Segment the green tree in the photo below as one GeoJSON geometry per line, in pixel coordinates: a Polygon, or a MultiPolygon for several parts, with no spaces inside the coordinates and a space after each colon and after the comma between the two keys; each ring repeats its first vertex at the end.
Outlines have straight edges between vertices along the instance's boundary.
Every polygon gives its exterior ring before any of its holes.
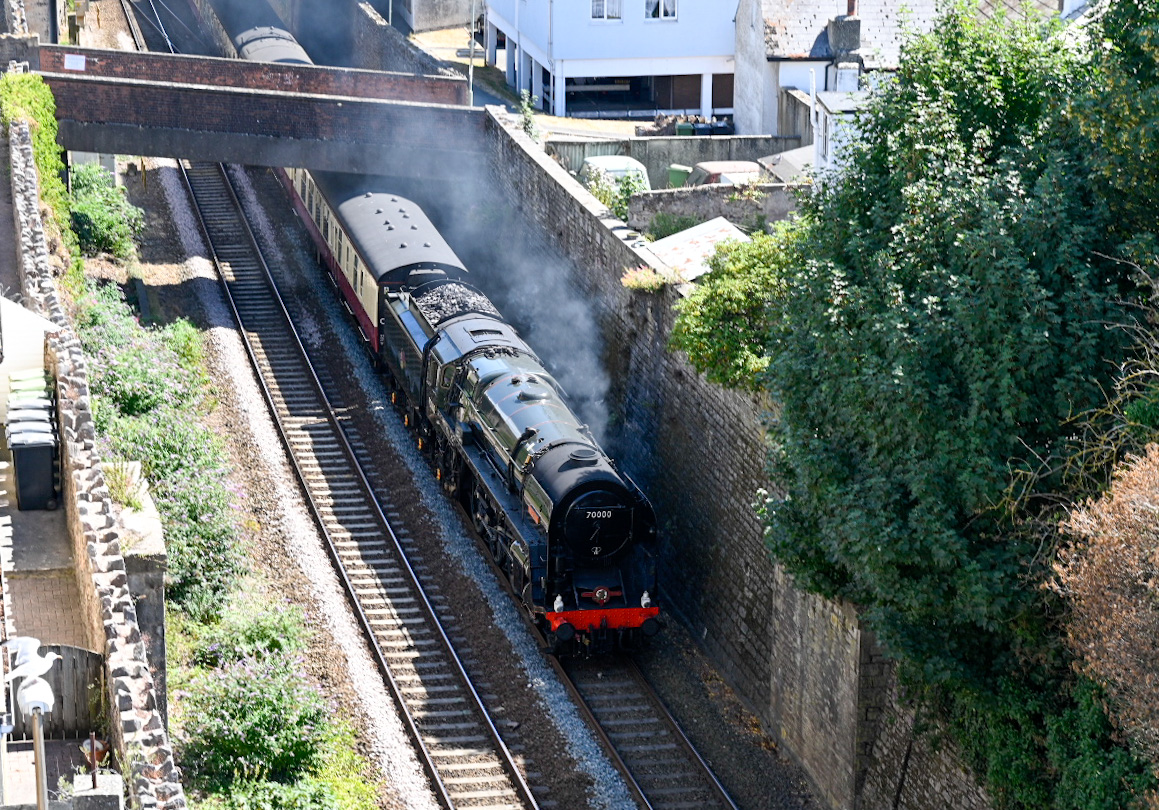
{"type": "Polygon", "coordinates": [[[1086,145],[1065,113],[1064,100],[1085,80],[1085,64],[1034,23],[978,22],[965,6],[941,18],[932,34],[911,40],[896,81],[871,100],[841,176],[823,179],[815,195],[804,201],[798,265],[788,275],[772,339],[769,381],[782,407],[780,472],[792,496],[770,510],[772,547],[801,581],[825,593],[848,597],[862,605],[887,647],[921,663],[930,680],[988,681],[987,667],[1006,672],[1009,625],[1041,600],[1025,583],[1039,540],[1035,496],[1051,493],[1059,482],[1045,473],[1064,452],[1067,419],[1099,403],[1122,339],[1104,325],[1117,316],[1110,303],[1127,284],[1124,267],[1105,260],[1107,218],[1081,160],[1086,145]]]}
{"type": "Polygon", "coordinates": [[[698,302],[685,304],[675,330],[676,344],[717,380],[740,387],[765,384],[779,407],[771,472],[785,496],[764,504],[772,554],[809,590],[854,601],[881,642],[950,717],[966,752],[1001,807],[1123,807],[1148,779],[1146,767],[1112,743],[1105,723],[1086,722],[1095,699],[1076,685],[1059,638],[1056,612],[1043,588],[1055,533],[1072,417],[1100,405],[1128,341],[1106,325],[1126,316],[1113,302],[1133,290],[1129,266],[1104,258],[1114,253],[1113,215],[1086,160],[1093,146],[1080,132],[1069,103],[1093,86],[1091,62],[1040,21],[979,20],[970,4],[949,9],[929,34],[908,39],[896,78],[871,96],[839,174],[819,177],[815,192],[801,201],[799,221],[780,235],[781,253],[730,273],[712,272],[698,302]],[[1075,791],[1074,785],[1100,773],[1099,790],[1075,791]],[[725,299],[719,306],[704,305],[716,291],[725,299]]]}
{"type": "Polygon", "coordinates": [[[769,362],[767,347],[769,325],[782,298],[785,286],[782,277],[792,262],[800,258],[795,253],[797,231],[787,223],[779,223],[773,234],[756,233],[750,242],[729,242],[719,248],[709,262],[710,272],[686,299],[677,304],[678,315],[671,337],[671,347],[687,352],[692,365],[712,382],[739,389],[761,390],[761,376],[769,362]]]}
{"type": "Polygon", "coordinates": [[[1159,178],[1153,170],[1154,155],[1159,154],[1159,0],[1125,0],[1104,4],[1088,34],[1100,45],[1091,51],[1101,80],[1075,99],[1075,106],[1084,129],[1099,148],[1091,153],[1101,178],[1108,186],[1107,201],[1115,213],[1116,232],[1124,241],[1133,243],[1137,258],[1154,261],[1158,252],[1156,214],[1159,209],[1159,178]]]}

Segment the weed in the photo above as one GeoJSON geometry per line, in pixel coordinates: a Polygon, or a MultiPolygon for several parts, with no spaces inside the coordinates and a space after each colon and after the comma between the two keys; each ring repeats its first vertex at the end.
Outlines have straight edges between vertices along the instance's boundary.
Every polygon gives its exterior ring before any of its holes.
{"type": "Polygon", "coordinates": [[[669,276],[661,273],[650,267],[641,265],[634,268],[626,269],[621,279],[622,285],[629,289],[651,293],[658,292],[676,280],[669,276]]]}

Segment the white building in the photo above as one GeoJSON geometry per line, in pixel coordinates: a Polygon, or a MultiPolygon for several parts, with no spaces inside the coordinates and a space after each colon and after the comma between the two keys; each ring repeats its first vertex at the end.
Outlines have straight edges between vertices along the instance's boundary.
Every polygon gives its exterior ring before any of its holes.
{"type": "Polygon", "coordinates": [[[540,107],[561,117],[574,108],[630,107],[649,117],[657,112],[698,114],[708,117],[732,113],[736,0],[487,0],[486,51],[489,64],[495,65],[502,39],[508,83],[519,91],[526,90],[540,99],[540,107]]]}

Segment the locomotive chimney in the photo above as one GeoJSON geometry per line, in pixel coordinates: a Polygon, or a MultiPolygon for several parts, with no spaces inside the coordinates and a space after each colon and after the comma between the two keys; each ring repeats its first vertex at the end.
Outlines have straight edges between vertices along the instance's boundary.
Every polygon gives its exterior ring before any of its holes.
{"type": "Polygon", "coordinates": [[[857,7],[858,5],[857,0],[847,0],[847,16],[857,16],[857,7]]]}

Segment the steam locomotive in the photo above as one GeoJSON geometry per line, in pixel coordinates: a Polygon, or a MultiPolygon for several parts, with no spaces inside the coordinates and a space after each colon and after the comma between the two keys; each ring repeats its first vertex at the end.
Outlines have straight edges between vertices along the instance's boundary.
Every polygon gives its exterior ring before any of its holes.
{"type": "MultiPolygon", "coordinates": [[[[279,174],[372,353],[392,384],[392,399],[403,411],[444,488],[461,503],[517,597],[559,654],[589,654],[627,647],[659,631],[655,563],[656,529],[653,509],[639,487],[615,465],[568,407],[562,389],[533,352],[487,298],[467,283],[467,269],[418,205],[388,191],[374,178],[293,169],[279,174]]],[[[242,4],[211,0],[239,55],[254,61],[310,62],[306,54],[262,0],[242,4]]]]}
{"type": "Polygon", "coordinates": [[[607,456],[569,408],[560,387],[533,352],[485,296],[466,283],[467,270],[418,205],[383,189],[373,178],[292,169],[285,175],[291,196],[368,345],[392,382],[393,395],[447,492],[460,501],[520,601],[560,653],[587,654],[631,646],[660,629],[655,598],[655,516],[644,494],[607,456]]]}

